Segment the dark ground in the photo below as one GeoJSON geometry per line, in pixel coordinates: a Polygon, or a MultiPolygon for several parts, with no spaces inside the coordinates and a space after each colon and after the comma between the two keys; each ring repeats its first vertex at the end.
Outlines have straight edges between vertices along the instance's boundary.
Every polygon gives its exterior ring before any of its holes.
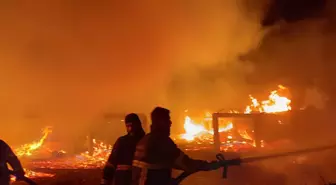
{"type": "MultiPolygon", "coordinates": [[[[185,185],[253,185],[322,185],[323,183],[320,176],[322,176],[328,180],[335,180],[336,177],[335,172],[336,167],[335,152],[325,152],[296,157],[290,157],[258,162],[251,164],[245,164],[241,166],[229,168],[228,179],[222,179],[222,170],[219,170],[211,172],[200,172],[189,177],[181,183],[185,185]]],[[[100,185],[101,169],[94,169],[92,170],[43,170],[43,172],[56,173],[56,176],[52,178],[40,179],[34,179],[40,185],[100,185]]],[[[197,158],[209,159],[210,154],[197,155],[197,158]]],[[[15,182],[14,185],[24,185],[24,183],[15,182]]],[[[175,172],[176,177],[179,172],[175,172]]]]}
{"type": "MultiPolygon", "coordinates": [[[[101,171],[99,170],[87,170],[71,171],[66,170],[62,171],[58,171],[57,176],[53,178],[43,179],[34,179],[40,185],[92,185],[99,184],[101,171]]],[[[196,174],[192,176],[183,182],[184,185],[202,185],[206,184],[210,185],[231,184],[243,184],[251,177],[246,176],[242,179],[241,177],[237,178],[232,176],[232,173],[229,174],[230,178],[227,180],[221,179],[221,174],[220,170],[215,172],[204,172],[196,174]]],[[[261,181],[265,182],[259,184],[269,184],[273,181],[272,185],[278,183],[273,183],[276,181],[280,182],[281,177],[272,177],[272,181],[269,177],[265,176],[265,178],[261,181]]],[[[16,185],[24,185],[24,183],[13,183],[16,185]]],[[[237,171],[236,169],[232,169],[232,172],[237,171]]]]}
{"type": "MultiPolygon", "coordinates": [[[[319,172],[315,166],[294,165],[285,169],[280,173],[275,172],[275,170],[267,170],[268,166],[264,167],[258,167],[254,165],[245,165],[241,167],[233,167],[229,169],[228,179],[221,179],[222,174],[221,170],[210,172],[200,172],[191,176],[181,183],[185,185],[220,185],[224,184],[231,185],[260,185],[264,184],[281,185],[322,185],[322,182],[319,176],[319,172]]],[[[101,175],[101,170],[97,169],[95,170],[58,170],[55,177],[44,179],[34,179],[40,185],[92,185],[99,184],[101,175]]],[[[13,183],[16,185],[22,185],[25,183],[13,183]]]]}

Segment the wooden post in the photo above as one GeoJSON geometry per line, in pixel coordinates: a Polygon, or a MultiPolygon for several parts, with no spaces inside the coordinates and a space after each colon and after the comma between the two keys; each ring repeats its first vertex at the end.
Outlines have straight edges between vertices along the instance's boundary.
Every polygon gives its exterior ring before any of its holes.
{"type": "Polygon", "coordinates": [[[257,148],[261,148],[261,140],[260,135],[259,131],[260,132],[261,117],[260,115],[256,115],[253,117],[254,127],[254,131],[255,143],[257,148]]]}
{"type": "Polygon", "coordinates": [[[215,114],[212,114],[212,124],[214,135],[213,137],[214,141],[214,148],[216,152],[220,152],[220,139],[218,129],[219,131],[219,123],[218,118],[219,118],[217,113],[213,113],[215,114]]]}

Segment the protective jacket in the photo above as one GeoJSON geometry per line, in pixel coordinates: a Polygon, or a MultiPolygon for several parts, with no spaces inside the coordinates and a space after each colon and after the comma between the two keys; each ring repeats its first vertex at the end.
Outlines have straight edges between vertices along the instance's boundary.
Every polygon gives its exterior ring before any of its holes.
{"type": "Polygon", "coordinates": [[[7,143],[6,143],[2,140],[0,140],[0,184],[3,185],[9,185],[10,183],[10,172],[8,168],[8,164],[12,167],[13,171],[14,174],[18,177],[24,176],[24,171],[21,164],[19,160],[7,143]]]}
{"type": "Polygon", "coordinates": [[[112,151],[110,155],[103,171],[103,178],[101,184],[127,185],[131,185],[132,169],[132,162],[135,149],[137,142],[142,138],[140,137],[136,137],[129,134],[119,138],[115,143],[113,147],[112,151]]]}
{"type": "Polygon", "coordinates": [[[182,170],[187,172],[206,171],[216,169],[219,167],[212,165],[217,163],[209,162],[201,160],[194,160],[189,157],[182,151],[178,148],[171,138],[161,134],[157,133],[151,133],[146,135],[143,139],[141,139],[137,145],[135,154],[133,162],[132,185],[167,185],[172,183],[171,178],[173,168],[182,170]]]}

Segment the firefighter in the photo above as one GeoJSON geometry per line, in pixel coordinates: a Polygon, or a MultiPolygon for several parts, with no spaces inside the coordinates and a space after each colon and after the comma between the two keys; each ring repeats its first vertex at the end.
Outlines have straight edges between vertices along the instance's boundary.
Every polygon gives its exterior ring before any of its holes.
{"type": "Polygon", "coordinates": [[[142,127],[142,124],[137,114],[132,113],[125,116],[125,122],[127,130],[127,134],[119,138],[115,143],[113,147],[112,151],[104,168],[103,173],[103,177],[101,181],[101,185],[106,185],[110,184],[119,185],[130,185],[131,183],[132,163],[133,157],[135,150],[136,145],[141,138],[145,135],[145,133],[142,127]]]}
{"type": "Polygon", "coordinates": [[[170,112],[168,109],[157,107],[152,111],[151,116],[152,121],[151,128],[151,132],[141,139],[137,145],[133,162],[132,185],[167,185],[172,183],[171,174],[172,176],[172,168],[179,169],[189,173],[200,171],[207,171],[219,169],[220,165],[218,161],[210,162],[192,159],[179,149],[170,137],[170,126],[171,128],[170,112]]]}
{"type": "Polygon", "coordinates": [[[0,140],[0,184],[3,185],[9,185],[10,183],[10,174],[11,174],[15,175],[17,180],[19,180],[24,177],[25,173],[24,174],[24,170],[19,160],[7,143],[2,140],[0,140]],[[8,164],[10,165],[13,170],[11,173],[8,168],[8,164]]]}

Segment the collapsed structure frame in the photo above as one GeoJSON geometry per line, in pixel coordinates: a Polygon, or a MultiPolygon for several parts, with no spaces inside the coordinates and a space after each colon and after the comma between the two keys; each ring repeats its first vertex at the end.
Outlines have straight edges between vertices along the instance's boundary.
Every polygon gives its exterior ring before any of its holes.
{"type": "Polygon", "coordinates": [[[220,152],[220,147],[221,145],[219,131],[219,118],[248,118],[252,120],[254,129],[254,138],[256,143],[256,147],[259,148],[261,147],[261,140],[262,140],[259,130],[260,132],[260,128],[262,125],[262,119],[266,117],[277,117],[281,116],[281,114],[267,113],[253,113],[249,114],[239,113],[218,113],[218,112],[212,114],[212,124],[214,135],[213,139],[214,145],[214,149],[216,152],[220,152]]]}

